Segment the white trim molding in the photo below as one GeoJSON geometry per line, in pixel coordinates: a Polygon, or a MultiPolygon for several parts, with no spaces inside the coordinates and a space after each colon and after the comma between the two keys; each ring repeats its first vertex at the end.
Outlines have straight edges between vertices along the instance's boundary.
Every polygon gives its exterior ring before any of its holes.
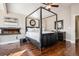
{"type": "Polygon", "coordinates": [[[12,41],[4,42],[0,43],[0,45],[8,44],[13,43],[20,42],[20,40],[14,40],[16,41],[12,41]]]}

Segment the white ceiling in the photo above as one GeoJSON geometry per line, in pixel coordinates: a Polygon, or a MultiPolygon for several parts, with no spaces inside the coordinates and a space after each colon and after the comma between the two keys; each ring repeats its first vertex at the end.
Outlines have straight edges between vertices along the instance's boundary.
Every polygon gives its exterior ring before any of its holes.
{"type": "Polygon", "coordinates": [[[43,5],[42,4],[34,3],[12,3],[10,4],[11,3],[7,4],[8,10],[9,12],[13,12],[22,14],[27,15],[34,11],[35,10],[39,7],[43,5]]]}
{"type": "MultiPolygon", "coordinates": [[[[7,4],[1,3],[0,5],[0,9],[5,11],[6,13],[6,11],[14,13],[22,14],[27,16],[28,15],[41,6],[45,7],[47,5],[45,5],[41,3],[5,3],[7,4]],[[5,7],[6,7],[6,8],[5,9],[5,7]]],[[[73,6],[79,3],[52,3],[54,4],[58,4],[60,6],[58,8],[52,7],[51,10],[52,11],[56,13],[58,13],[64,10],[65,7],[73,6]]],[[[42,15],[44,19],[46,16],[54,15],[50,13],[47,13],[47,11],[43,11],[43,15],[42,15]]],[[[36,18],[39,19],[40,14],[39,16],[39,12],[36,12],[38,13],[34,13],[36,14],[32,16],[36,18]]]]}
{"type": "MultiPolygon", "coordinates": [[[[43,7],[46,6],[40,3],[7,3],[7,8],[9,12],[13,12],[26,15],[30,14],[32,12],[38,8],[38,7],[43,6],[43,7]]],[[[65,3],[66,4],[63,3],[58,5],[61,7],[61,5],[65,6],[69,6],[71,4],[65,3]]],[[[54,9],[58,9],[56,8],[54,8],[54,9]]],[[[55,4],[56,4],[56,3],[55,2],[55,4]]],[[[53,8],[52,8],[52,9],[53,9],[53,8]]]]}

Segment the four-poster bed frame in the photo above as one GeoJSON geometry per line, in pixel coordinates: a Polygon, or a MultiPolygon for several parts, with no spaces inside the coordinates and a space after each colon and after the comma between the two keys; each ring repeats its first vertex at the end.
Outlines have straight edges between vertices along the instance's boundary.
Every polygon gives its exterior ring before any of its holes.
{"type": "MultiPolygon", "coordinates": [[[[47,44],[46,42],[48,42],[48,41],[44,42],[45,40],[44,37],[48,38],[50,36],[54,38],[55,39],[50,41],[50,43],[54,43],[54,42],[57,42],[58,39],[58,30],[56,26],[56,32],[52,34],[52,33],[51,34],[46,34],[46,35],[42,34],[42,19],[44,19],[42,18],[42,13],[43,12],[42,9],[46,10],[47,11],[53,14],[56,16],[56,21],[57,21],[57,18],[59,18],[57,17],[57,14],[52,11],[49,10],[44,8],[44,7],[39,7],[39,8],[37,8],[35,11],[29,14],[28,16],[26,16],[26,20],[25,23],[26,23],[26,32],[27,32],[27,28],[32,28],[27,26],[27,19],[30,15],[32,15],[33,13],[36,12],[37,10],[40,10],[40,19],[39,22],[40,24],[39,24],[39,29],[40,29],[40,44],[36,43],[34,40],[32,40],[33,39],[27,36],[26,35],[27,39],[30,39],[33,44],[36,45],[37,47],[40,48],[40,49],[44,47],[46,47],[52,45],[52,44],[47,44]],[[52,35],[52,36],[51,36],[52,35]],[[53,41],[53,42],[52,42],[53,41]],[[44,44],[45,43],[45,44],[44,44]],[[46,45],[45,45],[46,44],[46,45]]],[[[56,24],[57,25],[57,24],[56,24]]],[[[33,28],[33,27],[32,27],[33,28]]],[[[26,33],[27,34],[27,33],[26,33]]]]}

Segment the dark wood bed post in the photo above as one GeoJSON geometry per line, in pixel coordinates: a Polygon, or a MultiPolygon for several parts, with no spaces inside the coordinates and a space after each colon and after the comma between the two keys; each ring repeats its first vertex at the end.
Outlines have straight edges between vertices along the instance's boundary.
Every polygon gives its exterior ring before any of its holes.
{"type": "MultiPolygon", "coordinates": [[[[42,43],[42,7],[40,7],[40,43],[42,43]]],[[[40,44],[41,45],[40,48],[42,52],[42,44],[40,44]]]]}
{"type": "MultiPolygon", "coordinates": [[[[58,24],[56,23],[56,29],[57,39],[58,41],[58,24]]],[[[56,13],[56,22],[57,22],[58,21],[58,17],[56,13]]]]}
{"type": "Polygon", "coordinates": [[[26,31],[25,29],[25,35],[27,31],[27,17],[25,17],[25,27],[26,31]]]}

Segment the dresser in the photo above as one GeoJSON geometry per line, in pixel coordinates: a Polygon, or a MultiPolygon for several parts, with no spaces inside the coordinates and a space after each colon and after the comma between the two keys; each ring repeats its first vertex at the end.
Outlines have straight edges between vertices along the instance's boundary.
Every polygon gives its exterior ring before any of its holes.
{"type": "Polygon", "coordinates": [[[66,32],[58,32],[58,40],[61,41],[65,40],[66,38],[66,32]]]}

